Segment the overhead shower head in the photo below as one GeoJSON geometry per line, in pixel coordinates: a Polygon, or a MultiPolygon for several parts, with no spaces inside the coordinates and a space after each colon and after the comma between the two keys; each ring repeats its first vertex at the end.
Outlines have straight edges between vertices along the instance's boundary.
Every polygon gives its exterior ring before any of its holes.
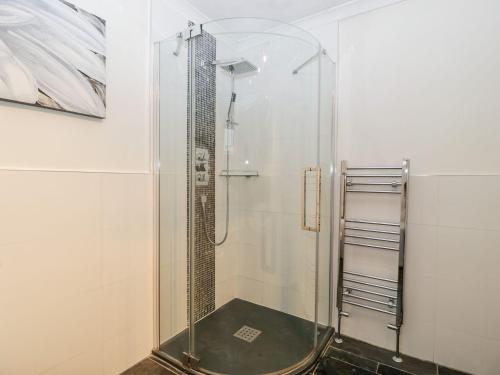
{"type": "Polygon", "coordinates": [[[238,75],[254,73],[258,71],[258,68],[253,64],[244,58],[238,58],[240,59],[221,60],[217,60],[212,63],[218,66],[222,68],[222,69],[235,75],[238,75]]]}

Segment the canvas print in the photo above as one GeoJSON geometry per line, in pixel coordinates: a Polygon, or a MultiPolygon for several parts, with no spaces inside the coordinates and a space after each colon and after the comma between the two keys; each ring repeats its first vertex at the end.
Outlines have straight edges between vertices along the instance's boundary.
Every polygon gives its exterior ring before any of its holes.
{"type": "Polygon", "coordinates": [[[106,113],[106,59],[105,46],[106,24],[103,19],[63,0],[0,0],[0,99],[103,118],[106,113]]]}

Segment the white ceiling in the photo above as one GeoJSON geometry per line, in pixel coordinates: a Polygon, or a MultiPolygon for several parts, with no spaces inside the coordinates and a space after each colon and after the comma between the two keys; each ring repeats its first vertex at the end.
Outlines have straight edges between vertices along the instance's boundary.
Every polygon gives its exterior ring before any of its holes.
{"type": "Polygon", "coordinates": [[[233,17],[260,17],[274,19],[286,22],[291,22],[339,5],[352,0],[189,0],[187,1],[210,19],[226,18],[233,17]]]}

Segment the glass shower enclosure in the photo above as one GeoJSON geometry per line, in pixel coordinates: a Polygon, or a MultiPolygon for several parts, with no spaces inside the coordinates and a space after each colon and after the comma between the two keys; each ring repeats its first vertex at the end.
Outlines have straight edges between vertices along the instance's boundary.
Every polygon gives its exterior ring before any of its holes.
{"type": "Polygon", "coordinates": [[[299,373],[309,368],[331,337],[332,233],[331,222],[333,119],[334,66],[316,39],[301,28],[275,21],[251,18],[222,19],[193,26],[155,45],[156,81],[158,261],[158,340],[154,353],[159,357],[189,372],[213,374],[280,374],[299,373]]]}

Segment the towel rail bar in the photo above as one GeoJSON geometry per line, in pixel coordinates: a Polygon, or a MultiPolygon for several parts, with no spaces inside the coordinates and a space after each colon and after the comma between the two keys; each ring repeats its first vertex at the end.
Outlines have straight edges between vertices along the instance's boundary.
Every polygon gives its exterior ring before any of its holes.
{"type": "Polygon", "coordinates": [[[394,251],[399,251],[399,249],[386,246],[378,245],[374,245],[359,243],[356,242],[344,241],[344,244],[348,245],[365,247],[379,249],[394,251]]]}
{"type": "Polygon", "coordinates": [[[354,189],[346,189],[346,192],[353,193],[369,193],[388,194],[401,194],[401,191],[383,190],[372,190],[354,189]]]}
{"type": "Polygon", "coordinates": [[[398,284],[397,283],[397,280],[375,276],[359,273],[348,271],[344,271],[343,273],[345,274],[367,278],[383,281],[394,283],[398,284]]]}
{"type": "Polygon", "coordinates": [[[401,168],[401,166],[368,166],[364,167],[360,166],[355,166],[357,167],[347,167],[347,170],[400,170],[401,168]]]}
{"type": "Polygon", "coordinates": [[[345,222],[352,223],[371,224],[376,225],[395,226],[399,227],[401,225],[398,223],[384,222],[376,221],[372,221],[357,219],[345,219],[345,222]]]}
{"type": "Polygon", "coordinates": [[[345,234],[345,237],[363,239],[379,241],[383,241],[393,243],[399,243],[399,240],[390,239],[375,237],[366,236],[356,235],[351,235],[345,234]]]}
{"type": "Polygon", "coordinates": [[[353,227],[345,226],[345,230],[363,231],[365,232],[376,233],[389,234],[394,235],[398,235],[399,237],[400,233],[399,232],[382,230],[372,229],[357,227],[353,227]]]}
{"type": "Polygon", "coordinates": [[[391,308],[395,308],[396,306],[394,303],[382,301],[357,295],[348,292],[344,292],[343,294],[344,296],[369,302],[370,302],[387,306],[391,308]]]}
{"type": "Polygon", "coordinates": [[[363,308],[380,312],[395,316],[396,314],[395,312],[389,311],[366,305],[349,301],[343,301],[344,303],[355,306],[363,308]]]}
{"type": "Polygon", "coordinates": [[[397,292],[397,288],[387,286],[383,285],[366,282],[364,281],[360,281],[352,279],[346,278],[344,277],[343,279],[344,281],[353,283],[358,284],[370,286],[376,288],[397,292]]]}
{"type": "Polygon", "coordinates": [[[372,291],[360,288],[349,286],[348,287],[344,286],[343,288],[352,290],[368,294],[382,297],[394,300],[397,300],[397,296],[394,296],[382,293],[372,291]]]}
{"type": "Polygon", "coordinates": [[[354,174],[346,174],[346,177],[357,178],[355,177],[364,178],[378,177],[383,178],[402,178],[402,174],[372,174],[374,173],[366,174],[361,174],[358,173],[354,174]]]}
{"type": "Polygon", "coordinates": [[[389,182],[360,182],[349,180],[347,182],[348,187],[349,186],[357,185],[366,186],[392,186],[394,187],[401,186],[401,182],[395,182],[397,181],[389,182]]]}

